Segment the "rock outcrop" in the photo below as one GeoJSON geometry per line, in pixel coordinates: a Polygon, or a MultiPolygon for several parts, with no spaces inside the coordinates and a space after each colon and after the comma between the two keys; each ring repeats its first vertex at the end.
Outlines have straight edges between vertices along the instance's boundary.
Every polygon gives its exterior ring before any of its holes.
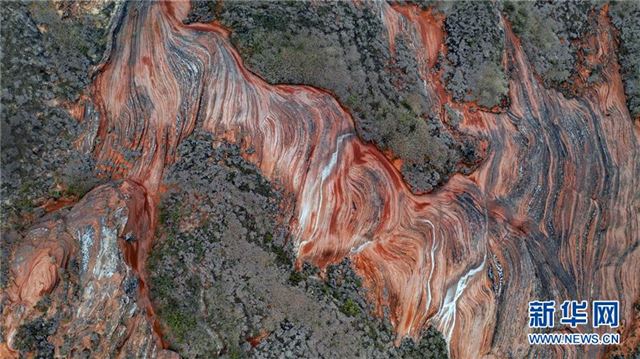
{"type": "Polygon", "coordinates": [[[298,270],[308,263],[323,270],[348,258],[379,318],[388,315],[399,346],[404,337],[418,338],[430,324],[443,333],[450,356],[459,358],[494,357],[576,357],[605,355],[606,346],[528,346],[527,305],[530,300],[603,299],[620,300],[622,349],[637,347],[639,326],[636,304],[640,297],[639,188],[640,124],[629,115],[606,6],[598,13],[593,60],[603,65],[602,79],[574,99],[542,86],[509,24],[505,25],[505,63],[509,70],[509,108],[500,113],[484,112],[468,104],[454,104],[439,79],[434,58],[443,50],[442,21],[420,7],[379,5],[391,42],[403,32],[420,58],[418,72],[444,121],[456,113],[460,130],[486,140],[487,159],[471,175],[456,174],[438,190],[426,195],[414,195],[395,164],[377,146],[359,139],[353,119],[329,92],[308,86],[270,84],[245,68],[230,40],[228,30],[215,23],[183,23],[191,8],[187,2],[133,2],[124,4],[115,22],[109,56],[98,70],[85,104],[85,121],[95,121],[95,132],[88,131],[78,142],[95,157],[99,169],[124,182],[97,187],[69,211],[63,210],[33,227],[12,258],[12,278],[3,312],[7,341],[2,350],[15,352],[23,342],[31,349],[50,350],[58,335],[17,335],[71,324],[81,341],[72,341],[70,350],[82,350],[93,345],[101,352],[164,354],[162,340],[154,340],[155,314],[147,293],[146,260],[151,249],[166,168],[176,160],[179,144],[197,128],[237,145],[262,174],[293,199],[289,224],[298,270]],[[56,309],[67,292],[60,271],[68,272],[79,293],[58,322],[56,309]],[[39,303],[46,295],[59,297],[45,315],[38,314],[39,303]],[[138,284],[136,301],[129,301],[132,283],[138,284]]]}
{"type": "Polygon", "coordinates": [[[89,354],[100,357],[132,356],[137,357],[175,357],[175,353],[165,352],[153,332],[147,309],[137,300],[141,284],[140,277],[127,255],[132,252],[124,238],[141,235],[147,231],[151,222],[145,209],[145,190],[131,181],[100,186],[91,191],[75,206],[47,216],[31,228],[13,254],[10,271],[11,281],[7,289],[3,312],[6,341],[0,348],[3,357],[15,356],[16,351],[33,352],[39,357],[81,357],[89,354]]]}

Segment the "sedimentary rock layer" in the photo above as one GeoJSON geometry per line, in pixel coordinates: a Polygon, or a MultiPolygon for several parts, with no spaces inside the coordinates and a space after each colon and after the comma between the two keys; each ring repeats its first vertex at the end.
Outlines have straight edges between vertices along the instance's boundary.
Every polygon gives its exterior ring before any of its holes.
{"type": "Polygon", "coordinates": [[[170,357],[176,354],[165,351],[153,335],[152,327],[143,301],[138,300],[138,292],[145,289],[140,287],[138,275],[126,257],[135,250],[120,238],[143,237],[149,230],[150,221],[144,189],[131,180],[97,187],[71,209],[63,210],[45,217],[31,228],[12,258],[10,285],[7,290],[8,301],[3,309],[4,327],[7,342],[0,347],[0,357],[17,357],[15,350],[34,351],[41,357],[73,357],[93,353],[105,357],[125,356],[146,357],[170,357]],[[30,333],[35,322],[40,324],[30,333]]]}
{"type": "MultiPolygon", "coordinates": [[[[244,68],[239,56],[229,43],[227,31],[214,24],[182,24],[190,6],[185,3],[127,3],[115,30],[110,56],[96,75],[92,95],[98,115],[84,119],[98,122],[96,133],[83,138],[96,157],[100,167],[141,186],[148,202],[146,216],[154,218],[154,196],[161,188],[162,171],[173,158],[178,143],[198,125],[215,135],[252,149],[246,157],[296,199],[291,229],[298,253],[298,265],[306,261],[323,268],[349,256],[381,315],[387,307],[398,337],[415,336],[430,323],[443,332],[453,357],[547,355],[576,357],[603,353],[603,347],[530,347],[526,342],[528,301],[538,299],[620,299],[623,341],[632,341],[638,324],[633,322],[635,305],[640,293],[638,232],[639,124],[632,121],[627,110],[605,7],[600,19],[597,58],[605,65],[604,81],[578,99],[569,99],[539,84],[514,34],[506,26],[506,64],[511,70],[509,110],[501,114],[474,112],[469,106],[457,106],[463,116],[461,129],[489,138],[490,148],[485,162],[471,176],[456,175],[440,189],[429,195],[413,195],[392,163],[375,147],[359,140],[351,118],[333,97],[321,90],[304,86],[270,85],[244,68]]],[[[387,18],[390,30],[410,32],[416,51],[434,55],[442,36],[429,36],[437,20],[417,9],[397,11],[384,5],[380,15],[387,18]]],[[[43,294],[56,286],[51,273],[38,289],[14,282],[15,290],[27,293],[22,300],[43,294]]],[[[449,100],[431,74],[433,62],[428,59],[420,71],[428,87],[440,94],[441,106],[449,100]]],[[[149,247],[142,245],[130,254],[130,266],[141,267],[149,247]]],[[[16,276],[27,269],[18,267],[16,276]]]]}

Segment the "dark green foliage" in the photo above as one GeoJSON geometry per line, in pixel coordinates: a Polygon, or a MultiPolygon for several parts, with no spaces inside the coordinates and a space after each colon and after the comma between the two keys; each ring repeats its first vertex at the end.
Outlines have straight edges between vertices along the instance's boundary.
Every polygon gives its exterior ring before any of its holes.
{"type": "MultiPolygon", "coordinates": [[[[175,207],[160,206],[159,220],[160,224],[164,225],[168,225],[170,223],[176,224],[179,222],[181,214],[181,209],[179,205],[175,207]]],[[[173,233],[173,228],[172,231],[173,233]]]]}
{"type": "MultiPolygon", "coordinates": [[[[61,17],[51,2],[33,1],[29,2],[5,1],[0,8],[0,15],[2,50],[0,54],[1,101],[0,108],[0,158],[1,162],[0,213],[1,232],[8,233],[24,229],[32,219],[45,213],[37,207],[48,197],[59,197],[66,194],[57,190],[57,185],[70,189],[72,195],[79,196],[87,191],[79,185],[91,187],[97,182],[87,180],[94,175],[93,164],[88,155],[78,153],[74,147],[73,142],[81,131],[80,126],[61,106],[65,101],[77,99],[83,89],[89,82],[89,68],[97,63],[104,49],[107,23],[112,8],[105,8],[104,13],[88,15],[80,19],[73,16],[61,17]]],[[[6,256],[12,245],[7,236],[3,236],[2,257],[6,256]]],[[[1,260],[2,273],[0,279],[0,288],[6,284],[6,270],[7,260],[1,260]]]]}
{"type": "Polygon", "coordinates": [[[45,295],[37,302],[35,308],[39,311],[45,313],[46,313],[48,309],[51,304],[51,299],[49,295],[45,295]]]}
{"type": "Polygon", "coordinates": [[[276,254],[276,263],[281,266],[288,267],[292,266],[292,262],[290,258],[287,254],[286,251],[280,246],[275,244],[270,246],[271,251],[276,254]]]}
{"type": "Polygon", "coordinates": [[[640,114],[640,8],[640,3],[636,1],[615,1],[610,4],[609,12],[613,25],[620,31],[620,44],[619,59],[624,87],[627,98],[627,104],[632,116],[637,118],[640,114]]]}
{"type": "Polygon", "coordinates": [[[74,181],[74,182],[68,184],[65,193],[66,196],[71,197],[81,198],[88,192],[92,189],[92,188],[88,186],[84,183],[78,181],[74,181]]]}
{"type": "Polygon", "coordinates": [[[447,52],[444,76],[446,87],[457,101],[476,101],[479,105],[489,108],[506,103],[508,88],[507,80],[501,64],[504,48],[504,32],[500,19],[500,14],[496,6],[488,1],[477,1],[471,2],[459,1],[452,4],[446,11],[447,16],[445,21],[447,52]]]}
{"type": "Polygon", "coordinates": [[[289,277],[289,283],[290,283],[295,286],[299,285],[298,284],[306,279],[303,273],[297,271],[293,271],[289,277]]]}
{"type": "Polygon", "coordinates": [[[432,327],[430,327],[423,332],[418,343],[413,342],[411,339],[405,339],[402,341],[400,349],[403,353],[402,358],[411,359],[434,358],[432,359],[446,358],[448,355],[447,345],[441,333],[440,333],[432,327]]]}
{"type": "Polygon", "coordinates": [[[355,302],[350,298],[348,298],[345,302],[340,308],[343,313],[351,317],[358,315],[360,313],[360,309],[356,302],[355,302]]]}
{"type": "Polygon", "coordinates": [[[595,3],[587,1],[561,1],[555,2],[539,1],[535,2],[523,1],[505,1],[503,5],[504,13],[511,22],[514,33],[520,37],[524,49],[535,70],[543,78],[545,86],[557,88],[566,94],[571,95],[567,90],[573,82],[572,77],[576,72],[578,60],[579,40],[586,36],[588,32],[593,30],[590,14],[595,8],[595,3]]]}
{"type": "Polygon", "coordinates": [[[57,326],[54,322],[45,320],[45,319],[41,317],[24,324],[19,327],[15,336],[15,348],[19,350],[22,353],[29,353],[34,352],[38,358],[53,358],[54,354],[54,346],[47,341],[48,336],[54,334],[57,326]]]}
{"type": "Polygon", "coordinates": [[[178,303],[170,303],[160,314],[165,319],[170,331],[170,333],[176,337],[177,341],[183,341],[187,338],[187,334],[194,330],[197,324],[196,319],[198,313],[189,313],[184,307],[180,307],[178,303]]]}
{"type": "Polygon", "coordinates": [[[150,276],[150,293],[160,321],[165,329],[164,334],[171,347],[186,357],[202,356],[215,357],[224,354],[231,356],[243,353],[240,347],[242,340],[239,324],[242,318],[235,312],[233,299],[226,296],[223,280],[231,280],[223,274],[231,264],[226,259],[227,244],[221,239],[249,240],[260,244],[264,241],[277,252],[276,260],[290,267],[290,259],[281,247],[277,246],[273,238],[274,226],[273,217],[277,211],[278,194],[260,174],[258,169],[241,158],[238,146],[226,144],[214,149],[211,145],[213,141],[212,135],[198,132],[181,144],[178,149],[180,160],[170,168],[165,178],[168,184],[176,184],[163,199],[160,205],[158,234],[159,240],[148,261],[150,276]]]}
{"type": "Polygon", "coordinates": [[[270,244],[273,240],[273,235],[270,233],[266,233],[263,239],[263,244],[266,245],[270,244]]]}
{"type": "Polygon", "coordinates": [[[214,148],[212,135],[197,131],[178,147],[178,161],[168,169],[164,179],[171,189],[162,200],[156,244],[148,261],[150,294],[166,340],[171,348],[184,357],[225,357],[264,356],[291,351],[291,357],[352,357],[375,353],[371,357],[403,357],[393,346],[393,333],[390,324],[372,316],[364,299],[365,288],[347,261],[326,269],[326,280],[320,280],[318,269],[304,263],[302,271],[293,270],[292,261],[294,257],[290,243],[285,242],[284,232],[275,224],[275,214],[279,213],[281,196],[260,174],[258,169],[243,159],[237,146],[223,144],[214,148]],[[246,340],[266,332],[270,334],[254,349],[246,340]],[[266,188],[267,197],[260,194],[266,188]],[[308,345],[312,336],[314,345],[308,345]],[[365,330],[366,325],[374,329],[365,330]]]}

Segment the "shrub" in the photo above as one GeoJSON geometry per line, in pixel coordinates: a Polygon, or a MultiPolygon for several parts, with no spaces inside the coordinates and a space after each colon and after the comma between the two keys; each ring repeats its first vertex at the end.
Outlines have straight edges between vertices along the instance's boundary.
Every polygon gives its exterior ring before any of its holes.
{"type": "MultiPolygon", "coordinates": [[[[465,136],[452,136],[432,114],[429,99],[416,70],[419,66],[409,38],[401,35],[395,39],[395,52],[390,52],[386,29],[376,6],[358,6],[348,2],[320,3],[310,6],[303,2],[270,2],[249,1],[245,2],[222,2],[216,14],[189,15],[189,19],[207,19],[213,16],[231,29],[231,41],[239,50],[247,67],[271,83],[304,84],[329,90],[352,114],[358,135],[364,140],[372,142],[382,150],[389,150],[418,171],[412,174],[403,171],[406,180],[415,191],[429,191],[454,173],[462,157],[457,138],[465,136]]],[[[211,11],[204,8],[195,11],[211,11]]]]}
{"type": "Polygon", "coordinates": [[[446,42],[448,49],[443,77],[447,87],[456,101],[475,101],[480,105],[489,108],[500,105],[507,96],[508,88],[505,75],[501,63],[504,47],[504,32],[500,19],[500,13],[492,3],[487,1],[467,2],[460,2],[454,3],[445,10],[447,16],[445,21],[446,35],[446,42]]]}
{"type": "Polygon", "coordinates": [[[492,107],[498,105],[500,100],[505,97],[508,90],[508,83],[502,68],[494,63],[490,62],[486,62],[481,65],[480,69],[473,80],[477,94],[476,99],[479,105],[486,107],[492,107]]]}
{"type": "Polygon", "coordinates": [[[352,317],[357,316],[361,312],[360,308],[357,303],[350,298],[348,298],[340,308],[342,312],[348,316],[352,317]]]}
{"type": "Polygon", "coordinates": [[[627,98],[627,105],[632,116],[637,118],[640,114],[640,20],[640,3],[632,1],[615,1],[610,4],[609,12],[613,25],[620,31],[620,44],[619,59],[624,87],[627,98]]]}
{"type": "Polygon", "coordinates": [[[54,346],[48,342],[48,336],[54,333],[56,326],[53,322],[45,320],[42,316],[32,321],[24,324],[19,327],[15,336],[15,348],[24,353],[27,353],[35,351],[37,357],[53,357],[54,350],[54,346]]]}
{"type": "Polygon", "coordinates": [[[504,1],[503,9],[506,16],[511,22],[514,33],[520,37],[524,50],[537,73],[541,76],[546,87],[553,87],[568,95],[573,95],[566,90],[573,84],[572,76],[576,74],[576,64],[578,60],[578,51],[581,47],[580,41],[589,31],[593,29],[589,15],[595,8],[595,3],[586,1],[582,2],[561,1],[557,2],[504,1]]]}

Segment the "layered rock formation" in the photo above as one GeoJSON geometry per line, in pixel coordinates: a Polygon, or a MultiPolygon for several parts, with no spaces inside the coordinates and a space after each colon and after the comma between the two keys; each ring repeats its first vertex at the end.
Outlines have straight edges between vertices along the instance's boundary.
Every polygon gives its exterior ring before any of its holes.
{"type": "Polygon", "coordinates": [[[134,250],[120,238],[142,236],[149,230],[150,220],[145,204],[144,189],[130,180],[117,185],[106,185],[95,188],[71,209],[60,211],[45,217],[30,229],[18,248],[13,254],[11,269],[11,283],[7,290],[8,301],[3,309],[4,327],[7,342],[0,349],[3,357],[11,357],[18,353],[12,351],[34,352],[38,357],[81,357],[91,354],[103,357],[127,356],[142,357],[170,357],[176,353],[165,352],[154,336],[145,308],[139,304],[139,276],[127,255],[134,250]]]}
{"type": "MultiPolygon", "coordinates": [[[[87,130],[77,144],[94,155],[99,168],[124,182],[96,188],[72,209],[35,226],[13,256],[8,301],[3,311],[7,341],[2,353],[16,353],[16,335],[28,320],[35,320],[39,302],[47,295],[64,296],[65,287],[57,272],[71,268],[71,258],[77,258],[79,293],[62,323],[81,332],[84,325],[106,340],[96,340],[99,353],[125,355],[132,349],[162,355],[162,343],[151,335],[156,315],[146,292],[146,261],[153,239],[164,168],[174,161],[178,146],[197,126],[246,150],[245,158],[294,199],[289,226],[299,269],[306,262],[322,269],[349,258],[379,316],[387,312],[399,342],[404,336],[416,337],[431,324],[444,334],[451,357],[592,356],[604,354],[606,347],[531,347],[526,343],[528,301],[540,299],[620,299],[623,347],[632,350],[637,346],[639,326],[634,306],[640,296],[638,194],[640,125],[632,120],[627,109],[606,6],[597,16],[598,28],[593,59],[603,65],[603,80],[572,100],[540,84],[509,25],[505,25],[506,68],[510,68],[509,108],[501,113],[480,112],[473,105],[452,103],[434,67],[436,58],[443,50],[442,19],[416,7],[379,6],[391,41],[401,33],[408,38],[420,61],[417,71],[436,103],[432,109],[445,122],[452,111],[460,114],[460,130],[489,139],[486,161],[470,176],[456,175],[438,190],[426,195],[414,195],[386,154],[358,138],[352,118],[328,92],[307,86],[271,85],[246,69],[230,42],[228,30],[212,23],[183,24],[189,12],[189,3],[126,3],[116,19],[109,56],[98,71],[83,111],[87,130]],[[137,301],[129,304],[125,281],[138,276],[137,301]],[[128,315],[112,323],[100,316],[110,312],[128,315]]],[[[85,343],[72,343],[70,351],[91,348],[91,333],[85,343]]]]}

